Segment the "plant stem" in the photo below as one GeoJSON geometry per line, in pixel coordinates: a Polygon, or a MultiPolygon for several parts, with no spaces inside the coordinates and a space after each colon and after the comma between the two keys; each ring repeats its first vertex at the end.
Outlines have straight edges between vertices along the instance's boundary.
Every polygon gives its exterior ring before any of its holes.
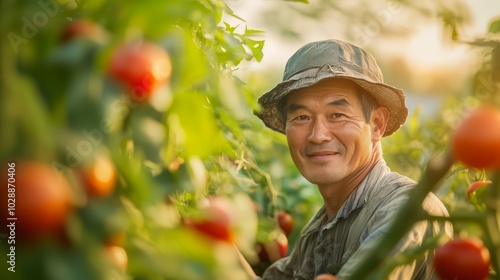
{"type": "Polygon", "coordinates": [[[463,212],[458,212],[450,214],[450,216],[445,216],[425,215],[424,219],[431,221],[439,221],[455,223],[458,222],[467,222],[476,223],[485,228],[486,223],[485,222],[484,217],[484,213],[465,211],[463,212]]]}
{"type": "Polygon", "coordinates": [[[489,248],[491,255],[492,260],[492,264],[497,274],[500,272],[500,171],[494,172],[492,183],[489,188],[489,193],[488,197],[486,201],[486,208],[487,218],[486,216],[487,233],[489,240],[491,244],[487,244],[489,248]]]}
{"type": "Polygon", "coordinates": [[[357,265],[353,274],[346,279],[359,280],[364,279],[372,273],[381,265],[385,258],[404,235],[410,230],[414,223],[420,220],[425,219],[428,214],[422,209],[422,203],[426,196],[445,175],[453,163],[453,159],[449,153],[444,158],[435,158],[430,160],[424,173],[422,178],[414,188],[409,191],[409,199],[399,211],[389,228],[388,233],[381,238],[375,246],[357,265]]]}

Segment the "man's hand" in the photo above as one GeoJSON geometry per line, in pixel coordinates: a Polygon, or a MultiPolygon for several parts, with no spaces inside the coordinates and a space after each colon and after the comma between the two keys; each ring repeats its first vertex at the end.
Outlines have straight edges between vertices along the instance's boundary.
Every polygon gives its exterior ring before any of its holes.
{"type": "Polygon", "coordinates": [[[335,276],[328,274],[324,274],[316,276],[314,280],[337,280],[339,279],[335,276]]]}

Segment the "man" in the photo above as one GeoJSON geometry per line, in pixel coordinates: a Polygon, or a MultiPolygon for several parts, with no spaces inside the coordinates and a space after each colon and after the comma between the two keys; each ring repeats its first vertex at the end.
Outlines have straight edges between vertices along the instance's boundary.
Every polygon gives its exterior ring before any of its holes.
{"type": "MultiPolygon", "coordinates": [[[[286,135],[292,159],[300,172],[306,179],[317,186],[324,200],[324,205],[303,230],[291,255],[274,263],[264,273],[262,278],[271,280],[290,279],[343,279],[351,274],[355,264],[372,248],[378,239],[384,235],[394,216],[407,198],[407,191],[416,184],[411,179],[390,171],[383,158],[381,143],[381,138],[393,134],[406,120],[408,112],[403,91],[384,83],[382,74],[375,60],[368,52],[354,45],[338,40],[326,40],[307,44],[300,49],[287,61],[282,82],[259,98],[261,109],[258,115],[268,127],[286,135]]],[[[400,252],[409,247],[421,244],[423,240],[440,232],[452,235],[451,227],[440,223],[423,221],[418,223],[398,244],[393,253],[400,252]]],[[[430,252],[411,264],[395,268],[389,279],[429,279],[433,277],[432,252],[430,252]]],[[[423,204],[424,209],[433,215],[448,215],[446,209],[435,195],[429,194],[423,204]]]]}

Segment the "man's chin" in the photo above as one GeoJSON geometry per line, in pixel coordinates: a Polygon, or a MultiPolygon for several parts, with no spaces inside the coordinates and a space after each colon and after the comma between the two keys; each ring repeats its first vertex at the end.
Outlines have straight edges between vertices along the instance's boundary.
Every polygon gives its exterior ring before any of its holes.
{"type": "Polygon", "coordinates": [[[303,177],[310,182],[310,183],[318,185],[325,185],[334,184],[340,181],[344,178],[344,176],[340,176],[340,174],[317,173],[315,174],[311,174],[303,177]]]}

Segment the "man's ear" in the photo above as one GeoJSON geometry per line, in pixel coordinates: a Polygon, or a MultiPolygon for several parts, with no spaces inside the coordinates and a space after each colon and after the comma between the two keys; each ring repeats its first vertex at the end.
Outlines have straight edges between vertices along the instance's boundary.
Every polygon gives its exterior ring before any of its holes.
{"type": "Polygon", "coordinates": [[[387,108],[385,107],[378,107],[372,111],[370,123],[371,124],[372,140],[375,142],[380,141],[380,140],[383,136],[385,132],[389,116],[389,112],[387,108]]]}

